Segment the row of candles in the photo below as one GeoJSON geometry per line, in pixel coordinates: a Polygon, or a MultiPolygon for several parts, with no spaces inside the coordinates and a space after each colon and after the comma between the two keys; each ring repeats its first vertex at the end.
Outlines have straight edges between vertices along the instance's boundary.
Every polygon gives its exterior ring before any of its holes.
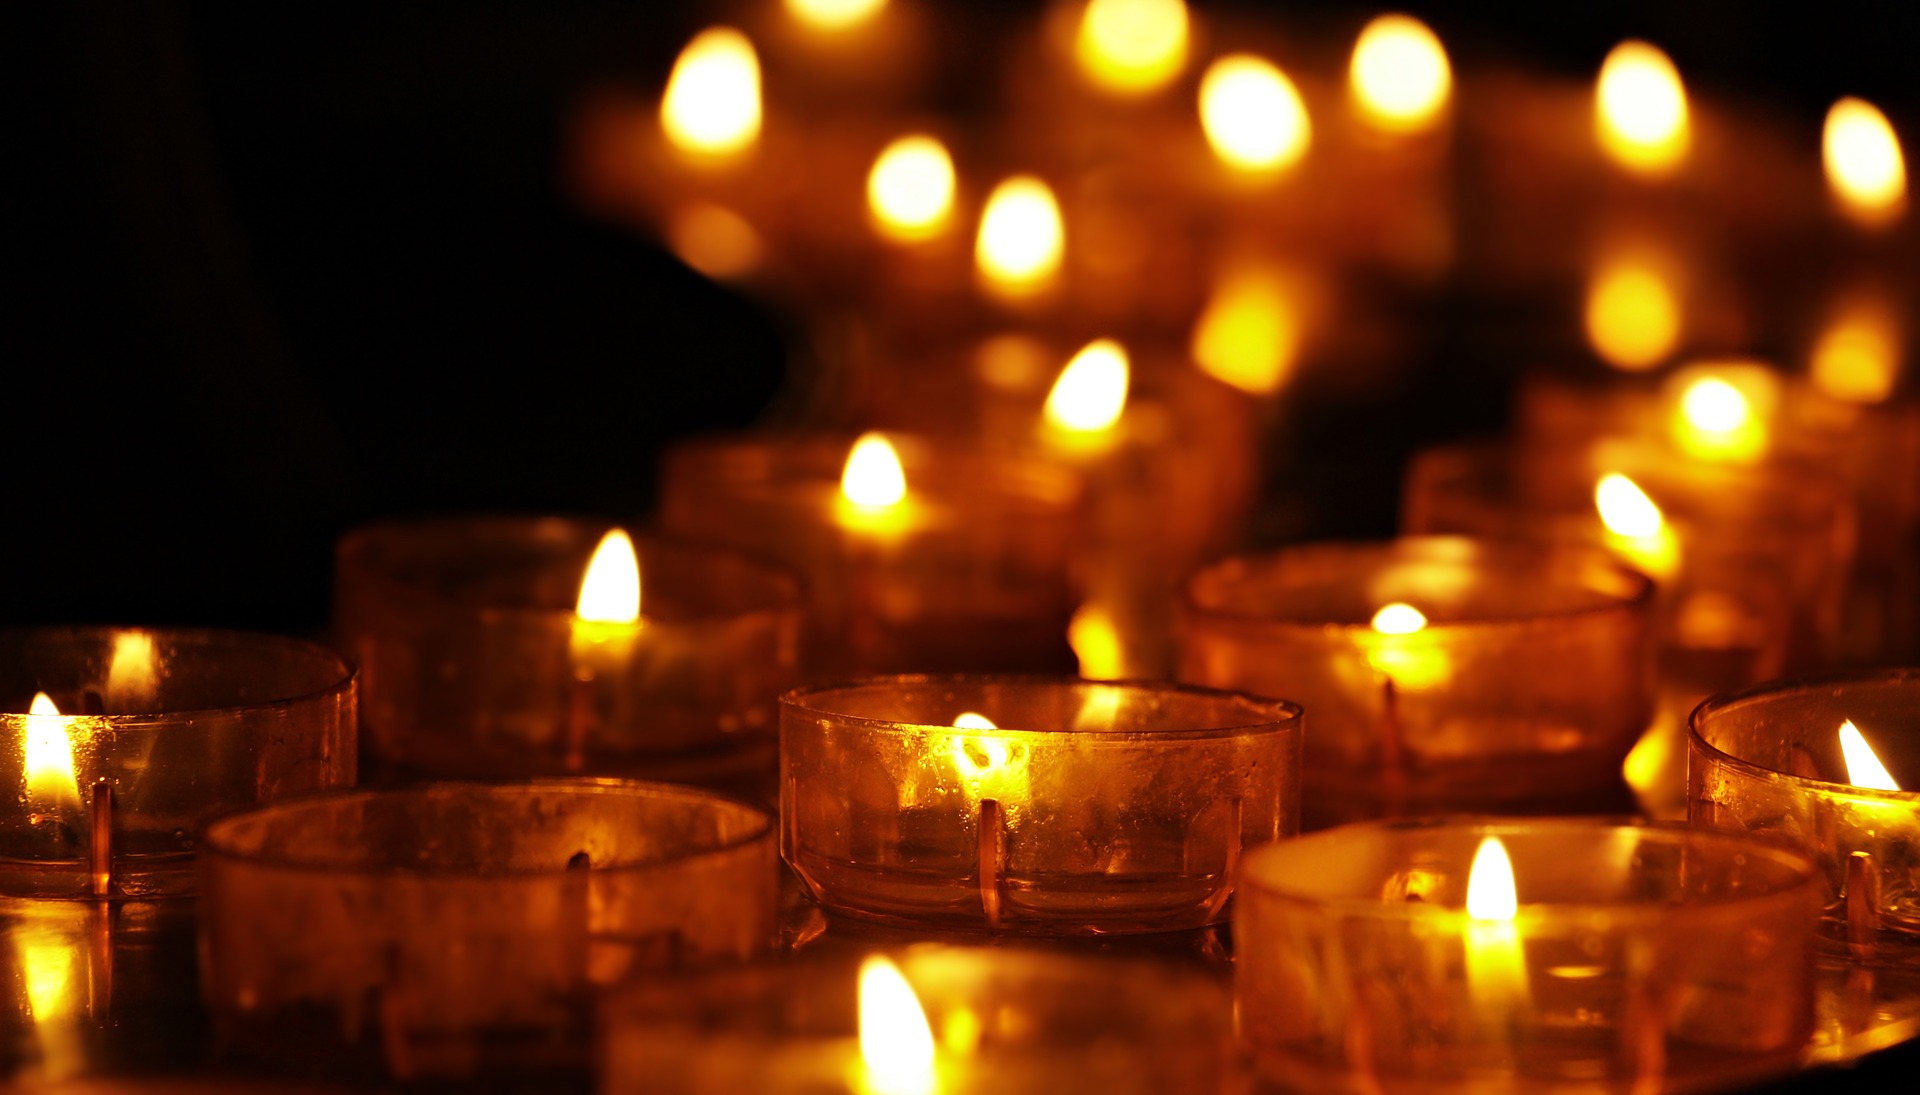
{"type": "MultiPolygon", "coordinates": [[[[1347,218],[1293,250],[1301,264],[1250,262],[1199,311],[1184,351],[1126,329],[1081,330],[1142,298],[1066,260],[1075,211],[1034,175],[997,188],[981,217],[976,280],[952,242],[962,181],[944,144],[919,139],[870,160],[808,136],[820,170],[783,181],[747,38],[729,31],[690,45],[635,148],[631,111],[592,115],[582,176],[590,200],[638,206],[696,268],[765,285],[792,306],[918,324],[912,367],[837,359],[871,433],[696,439],[668,456],[655,535],[574,519],[441,518],[366,527],[338,546],[334,652],[313,645],[215,632],[79,629],[9,638],[0,776],[20,797],[0,814],[0,885],[15,947],[0,963],[42,1072],[59,1075],[93,1005],[103,1016],[139,910],[195,898],[202,995],[229,1057],[359,1079],[576,1074],[590,1064],[604,1090],[1211,1090],[1243,1073],[1300,1090],[1650,1089],[1717,1086],[1883,1045],[1920,1021],[1913,946],[1920,811],[1913,756],[1920,674],[1893,670],[1805,684],[1761,683],[1815,665],[1913,655],[1920,411],[1895,397],[1898,341],[1878,319],[1819,353],[1806,383],[1739,361],[1591,388],[1527,381],[1516,443],[1425,452],[1408,469],[1401,540],[1245,552],[1259,437],[1298,354],[1298,296],[1370,264],[1425,277],[1398,244],[1355,257],[1347,218]],[[953,944],[975,932],[1037,940],[1198,933],[1205,967],[1232,922],[1233,999],[1213,968],[953,944]],[[1614,811],[1643,806],[1688,827],[1570,818],[1422,821],[1422,815],[1614,811]],[[883,236],[928,262],[916,273],[879,256],[865,218],[830,215],[865,196],[883,236]],[[1013,336],[992,331],[961,295],[1028,316],[1013,336]],[[805,899],[782,898],[782,859],[805,899]]],[[[1442,175],[1418,142],[1449,125],[1451,70],[1432,32],[1398,16],[1371,26],[1352,58],[1356,94],[1412,166],[1373,180],[1394,225],[1442,175]]],[[[1206,75],[1193,127],[1231,168],[1276,186],[1313,145],[1310,84],[1241,54],[1206,75]]],[[[1178,2],[1095,0],[1064,23],[1096,85],[1148,103],[1186,69],[1193,23],[1178,2]]],[[[1597,98],[1630,166],[1673,172],[1689,111],[1669,62],[1637,45],[1611,59],[1597,98]]],[[[1883,117],[1843,103],[1829,123],[1829,165],[1843,206],[1897,233],[1899,150],[1883,117]]],[[[1600,276],[1589,311],[1596,352],[1623,368],[1660,365],[1679,343],[1659,278],[1600,276]]],[[[911,37],[907,5],[793,0],[794,30],[859,51],[911,37]]],[[[1130,135],[1072,96],[1045,118],[1137,167],[1175,132],[1163,111],[1130,135]]],[[[1186,240],[1208,205],[1171,201],[1148,237],[1186,240]]],[[[1301,227],[1245,190],[1233,208],[1294,242],[1301,227]]],[[[1164,278],[1180,294],[1209,284],[1190,264],[1164,278]]],[[[1038,93],[1071,84],[1025,64],[1038,93]]]]}

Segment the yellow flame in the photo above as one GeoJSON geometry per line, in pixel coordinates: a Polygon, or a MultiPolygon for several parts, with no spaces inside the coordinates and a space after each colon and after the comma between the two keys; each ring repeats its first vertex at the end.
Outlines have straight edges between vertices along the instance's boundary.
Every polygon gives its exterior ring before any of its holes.
{"type": "Polygon", "coordinates": [[[1845,720],[1839,730],[1839,739],[1848,773],[1848,782],[1855,786],[1870,789],[1897,791],[1901,789],[1856,726],[1849,720],[1845,720]]]}
{"type": "Polygon", "coordinates": [[[1769,418],[1778,392],[1771,373],[1759,366],[1739,366],[1739,376],[1698,375],[1686,381],[1670,429],[1676,445],[1690,456],[1707,460],[1752,461],[1765,453],[1769,444],[1769,418]]]}
{"type": "Polygon", "coordinates": [[[1068,642],[1077,659],[1079,677],[1091,680],[1115,680],[1126,676],[1124,649],[1115,622],[1106,610],[1092,602],[1079,607],[1069,621],[1067,636],[1068,642]]]}
{"type": "Polygon", "coordinates": [[[1663,51],[1645,42],[1629,40],[1618,44],[1606,57],[1599,74],[1596,96],[1596,126],[1601,145],[1619,164],[1635,171],[1656,175],[1671,170],[1684,158],[1690,141],[1689,114],[1686,93],[1677,69],[1663,51]]]}
{"type": "Polygon", "coordinates": [[[1129,384],[1129,359],[1124,347],[1110,339],[1097,339],[1080,350],[1063,369],[1049,392],[1044,409],[1045,420],[1055,428],[1078,433],[1095,433],[1109,430],[1118,422],[1125,409],[1129,384]]]}
{"type": "Polygon", "coordinates": [[[78,807],[79,792],[73,757],[74,745],[72,738],[77,719],[61,715],[53,700],[45,692],[38,692],[32,699],[26,722],[24,765],[27,795],[36,805],[45,808],[78,807]]]}
{"type": "Polygon", "coordinates": [[[1874,105],[1858,98],[1848,97],[1838,100],[1827,113],[1823,133],[1823,160],[1828,184],[1849,214],[1867,225],[1880,225],[1897,217],[1904,207],[1906,195],[1906,174],[1903,155],[1898,137],[1885,115],[1874,105]]]}
{"type": "Polygon", "coordinates": [[[1220,279],[1195,327],[1190,352],[1201,370],[1222,381],[1257,396],[1278,391],[1291,372],[1300,351],[1303,323],[1295,297],[1286,282],[1272,271],[1256,267],[1232,271],[1220,279]]]}
{"type": "Polygon", "coordinates": [[[157,682],[155,648],[152,634],[143,631],[125,630],[114,633],[114,648],[109,664],[105,693],[114,710],[132,712],[151,706],[157,682]]]}
{"type": "Polygon", "coordinates": [[[593,553],[583,578],[577,603],[576,614],[583,621],[630,624],[640,620],[642,595],[640,567],[635,547],[629,535],[623,529],[615,528],[605,534],[593,553]]]}
{"type": "Polygon", "coordinates": [[[897,452],[886,438],[876,433],[868,433],[859,438],[851,450],[844,466],[841,482],[841,493],[845,500],[858,506],[878,508],[895,506],[905,498],[907,488],[904,471],[897,452]]]}
{"type": "Polygon", "coordinates": [[[1622,474],[1608,472],[1598,480],[1594,494],[1595,506],[1607,533],[1607,543],[1655,579],[1668,579],[1677,571],[1679,558],[1678,540],[1657,505],[1633,480],[1622,474]]]}
{"type": "Polygon", "coordinates": [[[1011,297],[1031,294],[1046,288],[1058,273],[1064,254],[1064,226],[1060,209],[1052,190],[1038,178],[1022,175],[1003,180],[990,194],[981,219],[975,246],[976,267],[986,287],[1011,297]]]}
{"type": "Polygon", "coordinates": [[[983,714],[969,711],[955,717],[951,725],[956,728],[992,730],[998,729],[997,725],[990,719],[983,714]]]}
{"type": "Polygon", "coordinates": [[[714,27],[701,32],[682,50],[671,73],[661,105],[662,124],[670,142],[684,151],[723,157],[742,152],[756,141],[761,125],[760,68],[752,43],[739,31],[729,27],[714,27]]]}
{"type": "Polygon", "coordinates": [[[58,1017],[75,1011],[78,1000],[73,984],[78,956],[73,942],[64,938],[45,939],[47,933],[17,930],[22,977],[25,984],[28,1008],[35,1022],[45,1024],[58,1017]]]}
{"type": "Polygon", "coordinates": [[[882,232],[891,238],[907,241],[923,239],[938,233],[950,220],[957,185],[953,161],[943,143],[928,135],[910,135],[893,140],[876,159],[868,178],[867,189],[869,209],[882,232]]]}
{"type": "Polygon", "coordinates": [[[1529,990],[1524,948],[1515,921],[1518,910],[1515,878],[1509,854],[1499,837],[1487,836],[1479,843],[1470,869],[1466,897],[1467,929],[1465,937],[1467,977],[1472,994],[1494,1023],[1503,1023],[1528,1000],[1529,990]]]}
{"type": "Polygon", "coordinates": [[[1449,60],[1439,39],[1424,23],[1404,14],[1387,14],[1373,19],[1357,38],[1350,65],[1350,87],[1366,118],[1374,125],[1395,132],[1414,132],[1428,127],[1440,116],[1449,99],[1452,79],[1449,60]]]}
{"type": "Polygon", "coordinates": [[[1515,878],[1510,857],[1502,841],[1496,835],[1483,838],[1477,848],[1470,870],[1466,896],[1466,910],[1469,917],[1476,920],[1511,921],[1516,917],[1518,905],[1515,878]]]}
{"type": "Polygon", "coordinates": [[[915,992],[898,967],[884,956],[869,956],[861,965],[858,990],[859,1043],[865,1081],[861,1086],[870,1095],[928,1095],[936,1089],[935,1046],[931,1026],[915,992]]]}
{"type": "Polygon", "coordinates": [[[1230,167],[1251,172],[1273,172],[1292,166],[1304,156],[1311,142],[1311,122],[1295,84],[1279,69],[1260,57],[1249,54],[1233,54],[1214,61],[1201,80],[1198,107],[1205,135],[1215,154],[1230,167]]]}
{"type": "Polygon", "coordinates": [[[1121,94],[1138,94],[1152,91],[1171,81],[1183,69],[1188,51],[1189,19],[1184,0],[1089,0],[1078,28],[1074,52],[1082,70],[1096,85],[1121,94]]]}
{"type": "Polygon", "coordinates": [[[1374,631],[1384,634],[1401,635],[1422,631],[1429,624],[1426,616],[1413,606],[1402,602],[1393,602],[1381,607],[1373,616],[1370,625],[1374,631]]]}
{"type": "Polygon", "coordinates": [[[886,7],[888,0],[785,0],[785,8],[797,21],[817,29],[830,31],[849,28],[868,21],[886,7]]]}
{"type": "Polygon", "coordinates": [[[667,240],[674,253],[691,268],[711,278],[724,281],[741,278],[753,272],[761,263],[764,251],[760,235],[745,218],[721,206],[700,202],[677,209],[667,225],[667,240]]]}
{"type": "Polygon", "coordinates": [[[1636,256],[1617,256],[1601,264],[1589,286],[1585,310],[1585,324],[1589,341],[1601,358],[1619,369],[1639,372],[1654,367],[1671,355],[1679,342],[1681,330],[1681,308],[1677,289],[1658,264],[1636,256]]]}
{"type": "Polygon", "coordinates": [[[1813,383],[1827,395],[1850,402],[1873,403],[1885,401],[1894,391],[1901,367],[1901,340],[1899,318],[1885,302],[1872,296],[1860,296],[1843,302],[1818,338],[1812,352],[1810,370],[1813,383]]]}

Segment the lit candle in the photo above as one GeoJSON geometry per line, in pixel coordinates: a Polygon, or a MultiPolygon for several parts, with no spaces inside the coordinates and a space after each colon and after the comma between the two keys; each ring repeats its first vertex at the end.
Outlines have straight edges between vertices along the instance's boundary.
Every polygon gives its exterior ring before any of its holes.
{"type": "Polygon", "coordinates": [[[42,831],[51,845],[69,855],[78,854],[81,825],[81,804],[73,757],[74,735],[79,719],[62,715],[52,699],[42,691],[33,696],[26,721],[24,764],[26,798],[30,823],[42,831]]]}
{"type": "Polygon", "coordinates": [[[1477,1006],[1500,1026],[1512,1022],[1526,1005],[1529,996],[1528,973],[1524,948],[1515,920],[1518,908],[1516,879],[1506,847],[1498,836],[1485,836],[1477,848],[1470,868],[1465,905],[1468,924],[1465,937],[1467,978],[1477,1006]]]}
{"type": "Polygon", "coordinates": [[[1078,352],[1061,371],[1044,402],[1043,417],[1048,441],[1068,453],[1089,453],[1103,451],[1114,442],[1116,429],[1126,408],[1130,377],[1129,359],[1126,350],[1116,341],[1103,338],[1089,343],[1078,352]]]}
{"type": "Polygon", "coordinates": [[[937,1090],[936,1051],[932,1030],[920,1001],[899,967],[883,956],[870,956],[861,963],[858,982],[858,1037],[860,1056],[856,1089],[864,1095],[930,1095],[937,1090]]]}
{"type": "Polygon", "coordinates": [[[1809,371],[1813,384],[1824,394],[1846,402],[1866,404],[1885,402],[1893,393],[1902,371],[1902,324],[1900,314],[1882,292],[1875,290],[1856,290],[1839,298],[1828,321],[1819,334],[1810,354],[1809,371]]]}
{"type": "Polygon", "coordinates": [[[830,32],[846,30],[871,21],[887,6],[889,0],[785,0],[784,7],[797,20],[816,29],[830,32]]]}
{"type": "Polygon", "coordinates": [[[1897,791],[1901,789],[1855,724],[1849,718],[1840,725],[1838,737],[1847,771],[1847,782],[1855,786],[1876,790],[1897,791]]]}
{"type": "Polygon", "coordinates": [[[1189,352],[1203,372],[1252,395],[1269,395],[1279,390],[1291,376],[1306,334],[1300,287],[1278,269],[1259,264],[1231,267],[1218,279],[1194,328],[1189,352]]]}
{"type": "Polygon", "coordinates": [[[1620,473],[1607,473],[1599,478],[1594,489],[1594,504],[1605,533],[1605,542],[1611,549],[1654,578],[1664,581],[1672,579],[1680,569],[1680,543],[1657,504],[1630,478],[1620,473]]]}
{"type": "Polygon", "coordinates": [[[841,475],[838,512],[841,522],[850,529],[874,533],[898,532],[910,522],[907,504],[908,489],[904,470],[897,451],[882,434],[870,432],[861,436],[850,449],[841,475]]]}
{"type": "Polygon", "coordinates": [[[1218,159],[1237,171],[1262,176],[1284,171],[1302,160],[1311,143],[1312,129],[1308,113],[1293,82],[1282,71],[1264,59],[1250,54],[1232,54],[1212,62],[1202,79],[1199,94],[1199,113],[1205,137],[1218,159]]]}
{"type": "Polygon", "coordinates": [[[1678,347],[1682,332],[1682,306],[1675,262],[1652,248],[1634,248],[1606,255],[1596,267],[1588,286],[1584,315],[1587,338],[1599,357],[1618,370],[1637,372],[1651,369],[1668,359],[1678,347]]]}
{"type": "Polygon", "coordinates": [[[1021,175],[1004,180],[991,192],[981,217],[975,247],[976,274],[983,289],[1002,302],[1017,303],[1045,295],[1057,282],[1064,256],[1065,232],[1061,210],[1051,188],[1037,177],[1021,175]]]}
{"type": "Polygon", "coordinates": [[[1089,0],[1082,14],[1075,42],[1075,55],[1083,74],[1101,89],[1121,95],[1142,95],[1169,84],[1184,68],[1188,54],[1189,16],[1184,0],[1089,0]]]}
{"type": "Polygon", "coordinates": [[[1858,98],[1848,97],[1838,100],[1827,113],[1823,131],[1823,163],[1828,186],[1844,213],[1863,227],[1881,228],[1900,218],[1906,206],[1906,173],[1899,139],[1885,116],[1876,106],[1858,98]]]}
{"type": "Polygon", "coordinates": [[[714,27],[701,32],[683,49],[672,70],[661,105],[661,124],[672,145],[691,156],[726,160],[737,157],[753,147],[761,129],[760,71],[757,56],[747,36],[730,27],[714,27]]]}
{"type": "Polygon", "coordinates": [[[1607,55],[1598,77],[1595,100],[1597,134],[1601,146],[1615,162],[1635,173],[1654,176],[1670,173],[1686,156],[1690,140],[1689,112],[1686,94],[1677,70],[1665,53],[1648,43],[1632,40],[1620,43],[1607,55]]]}
{"type": "Polygon", "coordinates": [[[1349,87],[1361,114],[1371,126],[1390,133],[1405,134],[1428,130],[1441,118],[1449,100],[1452,83],[1450,64],[1440,40],[1425,24],[1404,14],[1381,15],[1367,24],[1356,41],[1350,64],[1349,87]]]}
{"type": "Polygon", "coordinates": [[[1079,607],[1069,622],[1068,641],[1078,661],[1078,673],[1081,678],[1092,680],[1115,680],[1126,676],[1125,649],[1112,613],[1098,603],[1088,602],[1079,607]]]}
{"type": "Polygon", "coordinates": [[[1677,449],[1696,459],[1745,463],[1755,462],[1768,453],[1771,440],[1770,423],[1779,400],[1780,386],[1776,374],[1762,365],[1736,362],[1695,366],[1677,373],[1668,387],[1678,390],[1668,430],[1677,449]]]}
{"type": "Polygon", "coordinates": [[[944,145],[932,136],[917,134],[897,138],[877,156],[867,180],[868,208],[874,223],[884,236],[897,242],[916,242],[942,233],[950,223],[955,199],[956,179],[952,159],[944,145]]]}
{"type": "Polygon", "coordinates": [[[641,573],[634,545],[626,531],[616,528],[606,532],[593,553],[582,580],[569,639],[569,656],[575,688],[570,707],[564,762],[567,772],[584,771],[588,742],[604,724],[629,724],[641,716],[624,701],[632,692],[620,682],[631,673],[641,629],[641,573]]]}

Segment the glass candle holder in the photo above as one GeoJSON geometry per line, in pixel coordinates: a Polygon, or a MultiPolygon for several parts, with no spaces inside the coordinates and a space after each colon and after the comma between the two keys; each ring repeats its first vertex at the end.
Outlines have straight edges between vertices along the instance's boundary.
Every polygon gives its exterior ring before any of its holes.
{"type": "Polygon", "coordinates": [[[1060,671],[1074,666],[1065,633],[1073,605],[1068,563],[1078,530],[1078,482],[1069,472],[994,457],[937,440],[888,437],[905,482],[905,495],[881,505],[856,504],[843,494],[842,481],[853,443],[839,439],[713,439],[687,444],[668,454],[660,513],[667,529],[764,553],[796,569],[807,587],[809,670],[817,677],[897,671],[1060,671]]]}
{"type": "Polygon", "coordinates": [[[582,774],[629,775],[763,791],[774,767],[776,697],[797,682],[801,615],[798,582],[778,568],[714,546],[646,536],[634,542],[640,580],[639,617],[632,624],[583,620],[576,610],[590,559],[610,525],[557,518],[461,517],[382,524],[355,531],[341,541],[337,554],[336,634],[361,665],[368,750],[381,762],[412,774],[452,779],[582,774]]]}
{"type": "Polygon", "coordinates": [[[1191,578],[1180,617],[1181,679],[1206,685],[1290,697],[1312,717],[1302,804],[1309,828],[1374,816],[1454,811],[1559,812],[1618,809],[1626,798],[1619,765],[1649,721],[1652,708],[1652,582],[1589,548],[1412,536],[1388,543],[1313,545],[1219,562],[1191,578]]]}
{"type": "Polygon", "coordinates": [[[908,994],[863,1004],[860,1000],[861,962],[855,955],[761,964],[634,986],[610,996],[603,1009],[602,1092],[671,1092],[860,1093],[897,1090],[1006,1095],[1095,1090],[1122,1095],[1222,1091],[1230,1063],[1231,1024],[1228,995],[1220,981],[1203,973],[1136,959],[1094,959],[1011,949],[919,945],[892,954],[908,994]],[[935,1033],[918,1058],[862,1058],[862,1013],[879,1047],[898,1047],[898,1034],[880,1024],[891,1018],[935,1033]]]}
{"type": "Polygon", "coordinates": [[[202,991],[224,1044],[240,1055],[297,1069],[396,1078],[577,1070],[584,1067],[592,987],[650,970],[753,955],[771,945],[775,920],[775,853],[771,818],[762,810],[709,793],[671,785],[605,780],[554,780],[512,785],[444,784],[308,798],[222,819],[206,829],[201,904],[202,991]]]}
{"type": "Polygon", "coordinates": [[[782,850],[815,900],[831,912],[892,922],[1049,934],[1154,932],[1199,928],[1222,918],[1240,849],[1297,831],[1301,709],[1286,702],[1162,683],[981,676],[903,676],[795,691],[782,699],[782,850]]]}
{"type": "Polygon", "coordinates": [[[1813,1028],[1813,940],[1818,898],[1815,867],[1803,852],[1751,838],[1698,830],[1572,819],[1529,821],[1416,821],[1360,824],[1252,851],[1244,861],[1234,920],[1239,1028],[1261,1075],[1292,1090],[1355,1092],[1597,1092],[1720,1089],[1794,1067],[1813,1028]],[[1491,858],[1508,867],[1505,908],[1478,901],[1480,862],[1491,858]],[[1480,852],[1491,836],[1507,851],[1502,858],[1480,852]]]}
{"type": "Polygon", "coordinates": [[[184,629],[71,628],[0,631],[0,701],[10,713],[0,714],[0,786],[10,789],[0,810],[0,893],[21,897],[152,898],[191,893],[197,828],[210,817],[292,795],[351,785],[356,771],[356,678],[337,654],[313,644],[258,634],[184,629]]]}

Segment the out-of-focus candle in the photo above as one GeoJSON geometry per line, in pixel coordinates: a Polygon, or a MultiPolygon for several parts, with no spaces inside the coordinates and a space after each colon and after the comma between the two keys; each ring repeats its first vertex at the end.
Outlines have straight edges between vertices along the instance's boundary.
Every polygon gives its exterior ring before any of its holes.
{"type": "Polygon", "coordinates": [[[871,20],[887,7],[888,0],[785,0],[784,7],[798,22],[823,31],[837,31],[857,26],[871,20]]]}
{"type": "Polygon", "coordinates": [[[1078,608],[1069,623],[1068,640],[1078,662],[1078,673],[1081,678],[1091,680],[1115,680],[1126,676],[1124,650],[1115,620],[1110,612],[1097,603],[1090,602],[1078,608]]]}
{"type": "Polygon", "coordinates": [[[1442,115],[1450,97],[1452,82],[1450,63],[1439,39],[1424,23],[1407,15],[1393,14],[1378,16],[1365,27],[1357,39],[1350,62],[1349,89],[1363,117],[1374,127],[1396,133],[1411,133],[1430,128],[1442,115]]]}
{"type": "Polygon", "coordinates": [[[1846,215],[1866,227],[1879,227],[1899,218],[1906,206],[1906,171],[1899,139],[1886,117],[1875,105],[1857,98],[1848,97],[1838,100],[1827,113],[1823,133],[1823,161],[1828,185],[1846,215]]]}
{"type": "Polygon", "coordinates": [[[1280,272],[1263,265],[1230,268],[1219,278],[1193,330],[1190,352],[1196,364],[1209,375],[1255,396],[1275,393],[1288,380],[1300,353],[1306,330],[1299,291],[1280,272]]]}
{"type": "Polygon", "coordinates": [[[741,279],[755,272],[762,265],[765,249],[761,236],[748,220],[726,207],[708,202],[693,202],[678,209],[670,217],[666,226],[667,243],[677,257],[699,273],[722,282],[741,279]]]}
{"type": "Polygon", "coordinates": [[[1306,154],[1312,139],[1312,124],[1299,92],[1285,73],[1261,57],[1242,53],[1220,58],[1211,64],[1200,82],[1199,115],[1209,145],[1222,162],[1239,171],[1261,174],[1279,172],[1294,165],[1306,154]]]}
{"type": "Polygon", "coordinates": [[[1102,338],[1089,343],[1076,354],[1061,371],[1044,404],[1043,417],[1052,439],[1072,451],[1107,445],[1126,407],[1131,369],[1127,353],[1118,342],[1102,338]]]}
{"type": "Polygon", "coordinates": [[[1656,503],[1629,476],[1611,472],[1601,476],[1594,487],[1594,503],[1605,531],[1605,539],[1608,546],[1656,579],[1668,580],[1679,570],[1680,548],[1678,540],[1656,503]]]}
{"type": "Polygon", "coordinates": [[[1679,73],[1665,53],[1648,43],[1632,40],[1618,44],[1606,57],[1598,78],[1595,101],[1597,134],[1602,147],[1619,165],[1640,174],[1657,175],[1671,171],[1685,158],[1690,142],[1689,105],[1679,73]]]}
{"type": "Polygon", "coordinates": [[[1589,342],[1602,359],[1617,369],[1636,372],[1651,369],[1669,358],[1679,346],[1682,329],[1682,308],[1679,289],[1671,264],[1652,252],[1633,250],[1606,256],[1598,265],[1586,291],[1585,326],[1589,342]]]}
{"type": "Polygon", "coordinates": [[[1034,176],[1020,175],[1004,180],[991,192],[981,216],[975,247],[976,269],[983,288],[998,298],[1015,301],[1043,294],[1057,280],[1065,251],[1065,228],[1059,204],[1047,184],[1034,176]]]}
{"type": "Polygon", "coordinates": [[[956,179],[953,162],[945,146],[933,136],[917,134],[899,138],[888,145],[875,160],[867,181],[868,207],[874,221],[884,235],[898,241],[917,241],[939,234],[950,222],[955,199],[956,179]]]}
{"type": "Polygon", "coordinates": [[[714,27],[700,33],[683,49],[671,73],[661,105],[662,125],[670,141],[684,152],[714,157],[733,157],[754,145],[761,126],[760,66],[751,42],[739,31],[729,27],[714,27]]]}
{"type": "Polygon", "coordinates": [[[860,966],[858,988],[858,1034],[865,1095],[927,1095],[936,1090],[935,1043],[925,1011],[900,969],[891,960],[878,955],[867,958],[860,966]]]}
{"type": "Polygon", "coordinates": [[[1878,292],[1854,292],[1842,298],[1816,340],[1808,367],[1814,385],[1829,396],[1851,403],[1880,403],[1888,399],[1897,384],[1902,364],[1901,320],[1895,309],[1878,292]]]}
{"type": "Polygon", "coordinates": [[[1110,92],[1129,95],[1143,94],[1159,89],[1175,78],[1185,66],[1188,51],[1189,17],[1184,0],[1089,0],[1083,12],[1075,42],[1075,55],[1082,72],[1099,87],[1110,92]]]}
{"type": "Polygon", "coordinates": [[[1769,424],[1780,395],[1776,374],[1758,363],[1699,364],[1676,375],[1680,392],[1670,424],[1670,434],[1677,448],[1696,459],[1749,463],[1767,454],[1771,440],[1769,424]]]}

